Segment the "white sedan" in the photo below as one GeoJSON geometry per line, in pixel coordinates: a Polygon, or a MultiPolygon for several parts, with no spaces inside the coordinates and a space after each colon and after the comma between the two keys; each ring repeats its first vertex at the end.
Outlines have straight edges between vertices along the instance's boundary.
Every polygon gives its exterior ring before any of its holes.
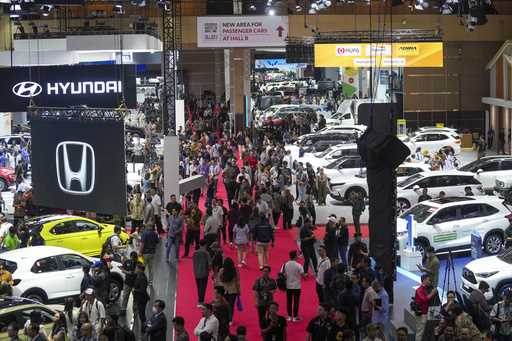
{"type": "MultiPolygon", "coordinates": [[[[332,171],[326,174],[329,176],[331,184],[331,191],[330,195],[334,200],[343,201],[349,198],[352,192],[358,192],[362,194],[366,197],[368,192],[368,187],[366,179],[366,168],[351,168],[345,169],[345,165],[343,165],[343,169],[340,169],[337,174],[332,171]]],[[[398,183],[415,174],[427,171],[431,171],[429,165],[420,163],[404,163],[397,168],[396,173],[398,183]]],[[[346,163],[350,165],[352,162],[360,160],[353,160],[347,158],[346,163]]],[[[328,170],[324,169],[324,173],[328,170]]]]}
{"type": "Polygon", "coordinates": [[[418,202],[418,198],[422,193],[423,188],[427,189],[429,195],[433,198],[439,197],[440,192],[444,192],[446,196],[465,196],[465,187],[469,187],[475,195],[484,195],[482,184],[475,178],[473,173],[453,170],[454,171],[432,171],[419,173],[405,179],[397,184],[397,207],[399,212],[403,212],[418,202]]]}
{"type": "Polygon", "coordinates": [[[455,155],[460,154],[461,148],[461,143],[460,138],[457,134],[453,133],[445,132],[439,132],[427,131],[405,139],[404,142],[407,145],[411,151],[411,153],[415,153],[417,148],[421,148],[421,150],[427,150],[430,152],[436,152],[440,150],[450,151],[455,155]]]}
{"type": "MultiPolygon", "coordinates": [[[[82,267],[86,265],[91,266],[97,259],[85,256],[69,249],[51,246],[34,246],[32,247],[18,249],[0,254],[0,262],[12,275],[14,282],[13,295],[27,298],[44,303],[55,300],[60,300],[67,297],[74,297],[80,295],[80,285],[83,278],[82,267]]],[[[112,302],[116,301],[120,296],[123,286],[123,280],[124,276],[120,268],[121,264],[111,261],[111,281],[109,297],[112,302]]]]}
{"type": "Polygon", "coordinates": [[[426,247],[433,246],[437,252],[443,252],[457,250],[468,250],[471,246],[471,233],[477,233],[481,238],[484,251],[489,254],[496,254],[500,252],[503,246],[505,230],[510,224],[512,214],[502,200],[496,197],[488,196],[480,196],[478,197],[449,197],[421,202],[404,213],[397,220],[398,243],[401,251],[406,247],[407,239],[407,217],[410,215],[414,216],[415,224],[413,235],[416,247],[419,251],[424,251],[426,247]]]}
{"type": "Polygon", "coordinates": [[[307,154],[297,160],[303,164],[310,163],[314,168],[326,166],[335,160],[344,156],[359,155],[358,153],[357,144],[344,144],[333,146],[322,152],[315,153],[311,154],[307,154]]]}

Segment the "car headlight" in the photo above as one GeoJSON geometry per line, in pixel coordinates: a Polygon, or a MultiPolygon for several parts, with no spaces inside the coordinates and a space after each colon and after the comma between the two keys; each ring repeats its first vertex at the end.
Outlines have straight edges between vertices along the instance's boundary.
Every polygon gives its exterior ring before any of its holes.
{"type": "Polygon", "coordinates": [[[490,277],[498,273],[500,271],[491,271],[493,272],[489,272],[475,273],[476,278],[477,277],[484,278],[486,278],[490,277]]]}

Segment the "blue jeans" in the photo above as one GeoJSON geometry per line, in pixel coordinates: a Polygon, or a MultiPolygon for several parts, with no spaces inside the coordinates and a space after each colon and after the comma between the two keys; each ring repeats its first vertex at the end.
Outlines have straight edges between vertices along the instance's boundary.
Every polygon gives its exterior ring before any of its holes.
{"type": "Polygon", "coordinates": [[[348,266],[347,261],[347,246],[343,246],[338,243],[338,252],[342,263],[348,266]]]}
{"type": "Polygon", "coordinates": [[[166,260],[169,261],[169,257],[172,249],[174,249],[175,253],[174,256],[176,262],[179,258],[180,240],[175,238],[171,238],[173,237],[167,239],[166,250],[166,260]]]}

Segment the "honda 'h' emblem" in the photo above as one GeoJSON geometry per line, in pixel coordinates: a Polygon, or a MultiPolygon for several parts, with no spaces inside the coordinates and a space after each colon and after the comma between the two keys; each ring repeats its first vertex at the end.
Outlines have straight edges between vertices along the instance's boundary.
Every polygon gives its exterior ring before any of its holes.
{"type": "Polygon", "coordinates": [[[88,195],[93,191],[95,183],[95,157],[94,150],[90,144],[84,142],[72,141],[66,141],[58,143],[56,150],[56,158],[57,180],[60,188],[63,192],[74,195],[88,195]]]}

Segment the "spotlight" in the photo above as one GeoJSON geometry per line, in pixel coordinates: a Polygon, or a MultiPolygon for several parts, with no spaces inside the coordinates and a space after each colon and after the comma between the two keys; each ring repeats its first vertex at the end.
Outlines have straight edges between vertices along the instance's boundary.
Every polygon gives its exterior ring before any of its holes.
{"type": "Polygon", "coordinates": [[[41,12],[44,17],[47,17],[51,13],[53,9],[53,5],[42,5],[40,9],[41,12]]]}
{"type": "Polygon", "coordinates": [[[256,6],[253,4],[254,5],[250,5],[249,8],[251,11],[255,11],[256,10],[256,6]]]}
{"type": "Polygon", "coordinates": [[[163,10],[167,12],[171,11],[171,5],[168,1],[164,0],[157,0],[157,5],[163,10]]]}
{"type": "Polygon", "coordinates": [[[13,2],[9,8],[9,14],[10,18],[19,18],[21,15],[21,5],[13,2]]]}
{"type": "Polygon", "coordinates": [[[329,0],[325,0],[327,1],[324,1],[324,3],[326,7],[330,7],[332,4],[333,3],[329,0]]]}
{"type": "Polygon", "coordinates": [[[122,4],[115,4],[112,9],[113,13],[118,14],[124,14],[124,8],[122,4]]]}
{"type": "Polygon", "coordinates": [[[296,8],[295,8],[297,12],[303,11],[302,10],[302,6],[298,5],[296,5],[296,8]]]}
{"type": "Polygon", "coordinates": [[[310,15],[315,15],[317,13],[315,9],[311,8],[310,8],[308,12],[310,15]]]}
{"type": "Polygon", "coordinates": [[[414,6],[415,9],[418,10],[423,10],[429,7],[429,5],[427,1],[425,0],[416,0],[414,6]]]}
{"type": "Polygon", "coordinates": [[[324,3],[323,2],[319,4],[318,5],[318,9],[321,10],[325,9],[326,8],[324,3]]]}
{"type": "Polygon", "coordinates": [[[276,14],[275,10],[272,8],[271,7],[268,11],[268,15],[273,16],[276,14]]]}
{"type": "Polygon", "coordinates": [[[313,3],[311,6],[311,10],[312,8],[315,12],[319,10],[319,5],[317,3],[313,3]]]}
{"type": "Polygon", "coordinates": [[[449,4],[445,3],[444,3],[440,9],[442,14],[445,15],[450,15],[454,13],[453,9],[449,4]]]}

